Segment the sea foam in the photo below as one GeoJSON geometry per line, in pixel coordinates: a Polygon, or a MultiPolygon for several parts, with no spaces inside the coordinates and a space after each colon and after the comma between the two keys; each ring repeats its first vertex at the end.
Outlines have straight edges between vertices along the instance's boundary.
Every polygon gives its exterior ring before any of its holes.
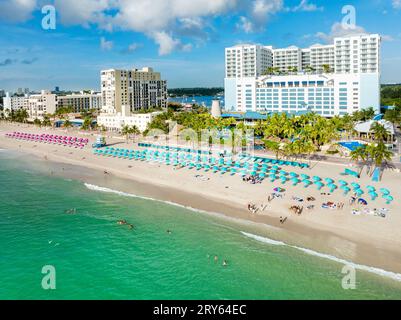
{"type": "MultiPolygon", "coordinates": [[[[292,245],[288,244],[284,242],[275,240],[265,237],[241,231],[241,234],[247,237],[260,242],[271,245],[278,246],[284,246],[295,249],[310,255],[329,260],[342,264],[350,266],[354,268],[376,274],[385,277],[393,279],[401,282],[401,274],[374,267],[359,264],[336,257],[332,255],[321,253],[313,250],[292,245]]],[[[171,205],[189,210],[196,212],[219,215],[218,213],[210,212],[193,208],[179,204],[174,202],[161,200],[149,197],[137,195],[116,190],[87,183],[84,183],[85,187],[93,191],[116,194],[117,195],[128,197],[154,201],[171,205]]]]}
{"type": "Polygon", "coordinates": [[[273,245],[280,245],[289,247],[303,252],[307,254],[321,258],[330,260],[338,263],[350,266],[354,268],[376,274],[381,276],[390,278],[401,282],[401,274],[374,267],[364,265],[351,262],[341,258],[335,256],[314,251],[313,250],[287,244],[283,242],[274,240],[264,237],[244,232],[240,232],[245,236],[254,240],[265,243],[273,245]]]}
{"type": "Polygon", "coordinates": [[[108,193],[116,194],[122,196],[136,198],[145,200],[149,200],[158,202],[171,205],[182,208],[197,212],[205,212],[206,214],[206,211],[199,210],[194,208],[182,205],[174,202],[162,200],[144,196],[137,195],[116,190],[104,187],[102,187],[94,185],[88,183],[84,183],[84,184],[89,190],[101,192],[108,193]]]}

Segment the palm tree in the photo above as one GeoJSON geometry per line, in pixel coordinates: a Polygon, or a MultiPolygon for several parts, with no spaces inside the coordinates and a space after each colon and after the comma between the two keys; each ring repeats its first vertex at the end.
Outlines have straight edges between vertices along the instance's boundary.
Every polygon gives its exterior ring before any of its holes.
{"type": "Polygon", "coordinates": [[[128,144],[129,138],[129,137],[132,132],[133,131],[131,127],[127,125],[123,126],[123,127],[121,131],[122,134],[126,136],[126,141],[128,144]]]}
{"type": "Polygon", "coordinates": [[[382,142],[380,142],[375,146],[372,145],[369,149],[370,155],[375,165],[375,168],[381,168],[384,162],[391,161],[393,154],[392,152],[388,150],[387,146],[382,142]]]}
{"type": "Polygon", "coordinates": [[[73,126],[71,122],[70,120],[69,122],[68,118],[67,121],[66,119],[63,125],[64,127],[65,128],[67,129],[73,126]]]}
{"type": "Polygon", "coordinates": [[[374,117],[375,113],[375,111],[373,107],[368,107],[370,108],[364,109],[361,111],[360,112],[362,119],[360,120],[365,121],[372,119],[374,117]]]}
{"type": "Polygon", "coordinates": [[[52,125],[48,114],[45,114],[43,117],[42,125],[47,126],[45,127],[50,126],[52,125]]]}
{"type": "Polygon", "coordinates": [[[41,127],[42,123],[40,120],[41,119],[36,118],[35,120],[34,118],[33,124],[36,126],[41,127]]]}
{"type": "Polygon", "coordinates": [[[298,68],[295,66],[289,66],[288,69],[289,72],[292,73],[296,74],[298,72],[298,68]]]}
{"type": "Polygon", "coordinates": [[[313,67],[309,65],[305,67],[305,72],[308,73],[312,73],[316,71],[317,70],[313,67]]]}
{"type": "Polygon", "coordinates": [[[269,67],[264,71],[263,75],[272,75],[281,74],[281,71],[279,67],[269,67]]]}
{"type": "Polygon", "coordinates": [[[328,64],[323,64],[322,66],[323,72],[327,74],[327,73],[331,73],[332,71],[332,69],[330,65],[328,64]]]}
{"type": "Polygon", "coordinates": [[[355,161],[358,165],[361,160],[362,162],[362,166],[360,166],[360,170],[359,175],[361,175],[363,168],[367,161],[369,156],[368,151],[366,147],[360,147],[362,146],[358,147],[355,150],[351,151],[350,156],[351,160],[355,161]]]}
{"type": "Polygon", "coordinates": [[[86,116],[82,125],[82,130],[87,130],[91,128],[92,124],[92,118],[88,116],[87,117],[86,116]]]}
{"type": "Polygon", "coordinates": [[[386,111],[384,115],[384,119],[392,123],[394,131],[395,133],[396,131],[396,126],[397,124],[401,124],[401,112],[395,108],[396,109],[388,110],[386,111]]]}
{"type": "Polygon", "coordinates": [[[275,153],[276,159],[278,159],[281,151],[280,144],[277,142],[268,140],[264,140],[265,147],[266,149],[271,151],[275,153]]]}
{"type": "Polygon", "coordinates": [[[131,129],[133,131],[131,132],[134,136],[134,141],[133,139],[134,143],[136,139],[136,136],[140,134],[141,132],[137,126],[135,125],[133,125],[131,129]]]}
{"type": "Polygon", "coordinates": [[[371,126],[370,131],[374,134],[375,140],[381,142],[386,141],[389,135],[389,133],[387,129],[384,126],[377,122],[374,122],[371,126]]]}
{"type": "Polygon", "coordinates": [[[103,125],[99,125],[101,126],[97,126],[97,128],[101,134],[102,131],[103,133],[107,131],[107,128],[103,125]]]}
{"type": "Polygon", "coordinates": [[[275,72],[274,67],[268,67],[263,73],[263,75],[273,75],[275,72]]]}

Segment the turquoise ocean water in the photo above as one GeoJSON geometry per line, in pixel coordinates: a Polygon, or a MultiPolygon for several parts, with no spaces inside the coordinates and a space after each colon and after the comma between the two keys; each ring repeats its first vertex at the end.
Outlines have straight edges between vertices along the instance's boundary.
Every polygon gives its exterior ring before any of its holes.
{"type": "Polygon", "coordinates": [[[362,271],[357,271],[357,290],[343,290],[341,286],[341,264],[311,255],[291,247],[266,243],[247,237],[238,229],[221,220],[207,215],[164,203],[105,192],[101,192],[79,181],[57,177],[36,168],[32,159],[2,151],[0,157],[0,299],[296,299],[401,299],[401,283],[393,279],[362,271]],[[41,268],[46,265],[53,265],[56,270],[56,290],[43,290],[41,286],[42,277],[41,268]],[[122,218],[135,225],[135,229],[131,230],[115,222],[122,218]],[[76,207],[77,213],[73,215],[66,214],[65,210],[76,207]],[[230,263],[226,268],[221,265],[224,258],[230,263]],[[214,263],[215,254],[220,259],[214,263]]]}

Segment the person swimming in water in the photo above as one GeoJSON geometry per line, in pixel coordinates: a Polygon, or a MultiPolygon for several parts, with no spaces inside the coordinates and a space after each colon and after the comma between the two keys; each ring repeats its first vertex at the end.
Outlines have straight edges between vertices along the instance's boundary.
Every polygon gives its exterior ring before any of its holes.
{"type": "Polygon", "coordinates": [[[74,207],[73,209],[69,209],[64,212],[67,214],[75,214],[76,213],[76,209],[74,207]]]}
{"type": "Polygon", "coordinates": [[[132,224],[130,224],[128,225],[129,229],[134,229],[134,225],[132,224]]]}
{"type": "Polygon", "coordinates": [[[118,219],[117,224],[122,225],[126,225],[127,223],[127,221],[125,220],[119,220],[118,219]]]}
{"type": "Polygon", "coordinates": [[[224,260],[222,265],[225,267],[229,265],[228,264],[227,260],[224,260]]]}
{"type": "Polygon", "coordinates": [[[217,262],[218,260],[218,256],[216,254],[214,257],[214,261],[217,262]]]}
{"type": "Polygon", "coordinates": [[[168,229],[166,232],[169,234],[172,234],[172,231],[168,229]]]}

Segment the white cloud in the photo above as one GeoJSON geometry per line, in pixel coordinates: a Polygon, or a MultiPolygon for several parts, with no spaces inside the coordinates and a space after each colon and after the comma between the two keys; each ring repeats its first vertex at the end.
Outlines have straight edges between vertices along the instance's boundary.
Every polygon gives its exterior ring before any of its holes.
{"type": "Polygon", "coordinates": [[[240,16],[238,23],[236,25],[237,28],[245,32],[245,33],[249,33],[263,30],[265,28],[266,24],[273,15],[277,13],[283,9],[283,0],[255,0],[250,3],[249,9],[247,11],[247,15],[240,16]]]}
{"type": "MultiPolygon", "coordinates": [[[[212,18],[224,14],[241,16],[243,29],[247,32],[263,30],[270,18],[275,14],[283,9],[283,0],[134,0],[53,0],[61,25],[80,25],[86,27],[96,26],[100,29],[109,31],[118,30],[125,30],[143,33],[159,44],[159,52],[165,54],[175,49],[184,50],[190,50],[191,45],[183,44],[179,37],[187,37],[200,40],[208,39],[208,31],[213,28],[208,23],[212,18]]],[[[13,17],[16,21],[25,21],[31,16],[32,12],[46,0],[0,0],[0,18],[12,15],[13,11],[18,13],[13,17]]]]}
{"type": "Polygon", "coordinates": [[[356,26],[353,28],[344,28],[343,24],[338,22],[337,22],[332,25],[330,33],[328,34],[321,32],[315,33],[315,37],[328,43],[331,43],[335,37],[340,37],[359,34],[365,34],[367,33],[364,28],[360,26],[356,26]]]}
{"type": "Polygon", "coordinates": [[[391,42],[395,40],[394,37],[393,37],[390,35],[382,35],[382,40],[386,42],[391,42]]]}
{"type": "Polygon", "coordinates": [[[170,35],[165,32],[156,32],[152,34],[152,36],[155,41],[159,46],[159,55],[165,55],[170,53],[179,45],[180,41],[176,39],[173,39],[170,35]]]}
{"type": "Polygon", "coordinates": [[[118,0],[118,14],[111,20],[119,27],[141,32],[160,31],[172,26],[178,19],[188,19],[183,22],[189,22],[189,19],[193,19],[198,17],[211,16],[223,13],[232,8],[234,8],[237,2],[236,0],[214,0],[212,1],[204,0],[138,0],[134,1],[128,0],[118,0]]]}
{"type": "Polygon", "coordinates": [[[193,47],[193,45],[189,43],[187,44],[185,44],[181,46],[181,50],[184,52],[188,52],[192,51],[193,47]]]}
{"type": "Polygon", "coordinates": [[[251,17],[254,23],[254,27],[259,28],[259,29],[265,25],[271,16],[283,9],[283,1],[281,0],[255,0],[253,3],[252,8],[251,17]]]}
{"type": "Polygon", "coordinates": [[[401,0],[393,0],[392,2],[393,8],[397,9],[401,9],[401,0]]]}
{"type": "Polygon", "coordinates": [[[129,45],[127,50],[130,52],[134,52],[135,51],[143,46],[141,43],[133,43],[129,45]]]}
{"type": "Polygon", "coordinates": [[[107,41],[103,36],[100,40],[100,46],[102,50],[107,51],[111,50],[113,47],[113,42],[111,41],[107,41]]]}
{"type": "Polygon", "coordinates": [[[310,4],[308,0],[301,0],[300,4],[299,5],[289,9],[289,10],[294,12],[303,11],[308,12],[319,11],[323,11],[324,9],[323,7],[319,7],[315,4],[311,3],[310,4]]]}
{"type": "MultiPolygon", "coordinates": [[[[341,37],[353,35],[368,34],[368,33],[364,28],[360,26],[356,26],[352,29],[344,28],[342,24],[337,22],[332,25],[330,33],[327,34],[323,32],[318,32],[314,35],[310,34],[304,35],[303,39],[307,40],[312,39],[316,39],[321,40],[327,43],[332,43],[335,37],[341,37]]],[[[396,40],[390,35],[381,35],[383,41],[390,42],[396,40]]]]}
{"type": "Polygon", "coordinates": [[[109,17],[106,15],[105,11],[113,7],[114,1],[110,0],[55,0],[54,4],[58,13],[60,17],[60,22],[65,25],[82,25],[88,28],[90,24],[96,24],[100,26],[104,29],[111,30],[111,25],[109,21],[109,17]]]}
{"type": "Polygon", "coordinates": [[[237,28],[238,28],[242,30],[246,33],[250,33],[253,32],[253,25],[251,21],[247,18],[241,15],[240,20],[237,24],[237,28]]]}
{"type": "Polygon", "coordinates": [[[0,21],[3,20],[13,22],[24,22],[30,18],[33,11],[37,5],[37,0],[0,0],[0,21]]]}
{"type": "Polygon", "coordinates": [[[120,51],[121,54],[130,54],[136,51],[144,46],[143,43],[132,42],[129,46],[125,48],[120,51]]]}
{"type": "Polygon", "coordinates": [[[186,52],[188,52],[192,50],[192,44],[182,44],[180,40],[175,38],[170,34],[164,31],[160,31],[162,32],[155,32],[150,35],[159,46],[159,55],[163,56],[169,54],[175,50],[180,50],[186,52]]]}

